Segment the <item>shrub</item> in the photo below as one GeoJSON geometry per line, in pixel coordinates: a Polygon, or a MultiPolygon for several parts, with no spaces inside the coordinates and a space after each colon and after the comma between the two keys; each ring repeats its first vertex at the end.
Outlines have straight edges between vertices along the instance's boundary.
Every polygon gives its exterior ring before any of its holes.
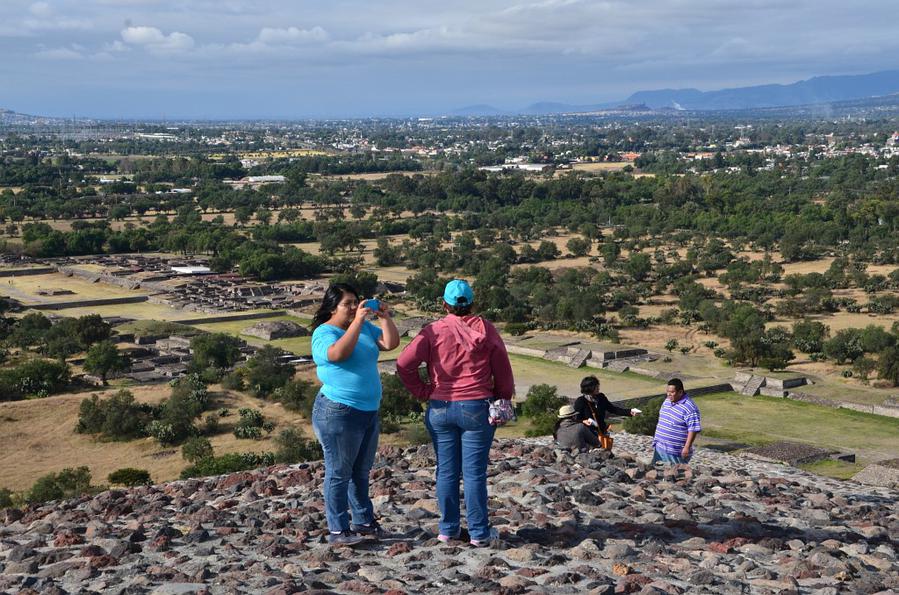
{"type": "Polygon", "coordinates": [[[79,418],[75,429],[77,433],[96,434],[101,434],[105,437],[115,440],[129,440],[146,435],[146,426],[150,423],[151,414],[150,407],[136,403],[133,394],[126,390],[121,390],[103,401],[96,395],[82,401],[79,408],[79,418]]]}
{"type": "Polygon", "coordinates": [[[524,401],[521,406],[521,412],[523,416],[533,418],[543,414],[550,414],[556,416],[560,407],[568,403],[568,400],[563,397],[558,396],[556,387],[548,384],[538,384],[530,387],[524,401]]]}
{"type": "Polygon", "coordinates": [[[525,433],[526,436],[531,437],[551,435],[553,432],[555,424],[557,420],[557,414],[543,413],[530,418],[531,422],[531,427],[525,433]]]}
{"type": "Polygon", "coordinates": [[[205,435],[210,436],[218,434],[220,431],[220,416],[214,413],[210,413],[204,418],[204,422],[202,432],[205,435]]]}
{"type": "Polygon", "coordinates": [[[131,468],[122,468],[113,472],[108,475],[108,481],[114,485],[123,485],[128,487],[132,487],[152,484],[151,477],[149,471],[143,469],[131,468]]]}
{"type": "Polygon", "coordinates": [[[515,322],[506,324],[505,331],[509,334],[513,336],[520,336],[525,334],[529,329],[528,325],[525,323],[519,323],[515,322]]]}
{"type": "Polygon", "coordinates": [[[288,410],[301,413],[307,418],[311,418],[314,401],[318,391],[318,387],[309,381],[301,380],[290,380],[283,386],[275,390],[272,395],[273,400],[277,401],[288,410]]]}
{"type": "Polygon", "coordinates": [[[243,376],[239,370],[235,370],[225,375],[221,381],[222,387],[228,390],[235,390],[237,391],[244,390],[245,386],[243,376]]]}
{"type": "Polygon", "coordinates": [[[263,427],[266,423],[262,412],[258,410],[249,408],[241,408],[239,411],[240,419],[233,431],[234,436],[239,439],[261,439],[263,427]]]}
{"type": "Polygon", "coordinates": [[[103,384],[107,385],[107,378],[110,373],[116,372],[124,370],[130,365],[127,357],[124,357],[120,355],[115,344],[108,340],[104,340],[97,343],[90,347],[87,353],[84,363],[84,368],[88,373],[99,375],[103,384]]]}
{"type": "Polygon", "coordinates": [[[274,465],[275,459],[274,453],[248,453],[231,453],[216,457],[208,457],[182,470],[180,475],[181,479],[223,474],[266,466],[274,465]]]}
{"type": "Polygon", "coordinates": [[[673,351],[678,348],[679,344],[678,340],[676,339],[669,339],[666,343],[664,347],[669,353],[673,351]]]}
{"type": "Polygon", "coordinates": [[[641,407],[642,413],[637,416],[624,418],[623,428],[628,432],[635,434],[641,434],[650,436],[654,435],[659,415],[659,411],[665,397],[658,397],[651,400],[641,407]]]}
{"type": "Polygon", "coordinates": [[[802,352],[810,354],[822,351],[824,341],[829,333],[829,327],[820,322],[808,320],[802,320],[794,324],[792,328],[793,340],[794,346],[802,352]]]}
{"type": "Polygon", "coordinates": [[[405,427],[402,431],[402,437],[409,445],[416,445],[431,444],[431,437],[425,425],[420,423],[416,423],[405,427]]]}
{"type": "Polygon", "coordinates": [[[823,343],[823,351],[826,356],[834,360],[838,364],[842,364],[848,361],[853,361],[864,354],[864,350],[861,344],[859,329],[855,329],[851,328],[838,331],[835,336],[823,343]]]}
{"type": "Polygon", "coordinates": [[[193,356],[191,364],[192,369],[201,370],[209,368],[214,368],[219,370],[231,368],[241,357],[240,349],[241,341],[236,337],[222,333],[207,333],[192,337],[190,345],[193,356]]]}
{"type": "Polygon", "coordinates": [[[214,456],[213,448],[209,440],[203,437],[192,437],[186,441],[182,447],[182,458],[191,463],[195,464],[204,459],[214,456]]]}
{"type": "Polygon", "coordinates": [[[253,357],[249,359],[246,366],[243,370],[244,376],[247,383],[249,392],[255,397],[266,398],[272,394],[274,390],[285,385],[292,378],[295,366],[281,362],[280,357],[285,352],[281,349],[266,345],[258,351],[253,357]]]}
{"type": "Polygon", "coordinates": [[[262,427],[254,426],[240,425],[240,424],[234,428],[233,433],[236,438],[241,439],[248,439],[259,440],[262,436],[262,427]]]}
{"type": "Polygon", "coordinates": [[[39,503],[77,496],[91,491],[90,481],[92,475],[87,467],[83,467],[64,469],[57,474],[52,473],[39,478],[25,496],[25,500],[29,503],[39,503]]]}
{"type": "Polygon", "coordinates": [[[567,399],[558,396],[556,387],[545,384],[531,386],[521,407],[522,415],[531,419],[531,428],[525,432],[527,436],[541,436],[551,434],[556,421],[559,408],[568,403],[567,399]]]}
{"type": "Polygon", "coordinates": [[[6,488],[0,488],[0,509],[9,508],[14,506],[13,495],[12,491],[6,488]]]}
{"type": "Polygon", "coordinates": [[[18,400],[28,397],[44,397],[61,391],[67,387],[70,379],[68,366],[62,362],[39,359],[33,359],[13,368],[0,371],[0,400],[18,400]]]}
{"type": "Polygon", "coordinates": [[[193,419],[200,415],[208,405],[208,392],[206,386],[196,374],[191,374],[173,383],[171,396],[162,404],[158,418],[149,424],[147,428],[147,433],[155,438],[162,444],[175,444],[198,432],[193,425],[193,419]]]}
{"type": "Polygon", "coordinates": [[[295,428],[288,428],[281,431],[274,441],[278,449],[275,453],[275,460],[280,463],[286,463],[290,464],[312,460],[320,460],[323,456],[323,452],[318,442],[314,440],[305,439],[300,431],[295,428]]]}
{"type": "Polygon", "coordinates": [[[421,419],[422,409],[421,405],[404,386],[398,376],[393,374],[381,374],[382,386],[382,397],[380,409],[382,420],[391,419],[395,421],[416,420],[421,419]]]}
{"type": "Polygon", "coordinates": [[[879,356],[878,363],[878,373],[880,378],[889,382],[894,386],[899,386],[899,347],[894,346],[886,348],[879,356]]]}

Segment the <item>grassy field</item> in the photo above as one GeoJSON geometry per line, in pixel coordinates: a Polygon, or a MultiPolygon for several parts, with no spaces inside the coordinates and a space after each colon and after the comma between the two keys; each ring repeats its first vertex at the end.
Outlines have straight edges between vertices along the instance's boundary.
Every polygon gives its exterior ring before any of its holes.
{"type": "Polygon", "coordinates": [[[516,384],[516,392],[519,399],[523,399],[530,387],[537,384],[548,384],[556,386],[560,395],[575,397],[580,394],[580,380],[586,376],[594,375],[600,380],[602,391],[612,400],[663,392],[665,387],[657,380],[635,374],[627,373],[622,374],[600,369],[588,368],[573,369],[562,364],[545,360],[539,358],[512,354],[510,359],[516,384]]]}
{"type": "MultiPolygon", "coordinates": [[[[110,472],[127,466],[148,470],[155,482],[176,479],[186,464],[177,447],[161,447],[151,438],[127,442],[106,442],[74,432],[80,402],[90,394],[82,393],[35,400],[0,403],[0,486],[19,491],[29,488],[38,477],[68,467],[87,466],[91,471],[94,484],[104,484],[110,472]]],[[[237,421],[237,409],[244,407],[260,408],[266,418],[275,422],[276,426],[273,436],[289,426],[299,427],[311,438],[311,427],[301,415],[286,410],[279,404],[271,403],[233,392],[217,390],[213,393],[214,408],[228,408],[232,414],[222,419],[223,429],[237,421]]],[[[258,452],[275,450],[271,435],[260,440],[238,440],[229,431],[210,438],[216,454],[251,451],[258,452]]],[[[170,387],[163,385],[129,387],[139,402],[158,403],[169,395],[170,387]]],[[[99,391],[98,395],[109,395],[111,391],[99,391]]]]}
{"type": "Polygon", "coordinates": [[[131,290],[103,283],[92,283],[86,280],[75,277],[68,277],[60,272],[41,275],[10,277],[0,281],[0,294],[18,299],[26,304],[53,303],[61,303],[89,299],[125,297],[147,295],[147,291],[131,290]],[[39,290],[61,289],[71,291],[75,294],[51,296],[37,295],[39,290]]]}
{"type": "MultiPolygon", "coordinates": [[[[763,397],[743,397],[733,392],[695,397],[701,411],[704,430],[703,436],[728,440],[748,445],[760,445],[782,440],[801,442],[856,454],[859,467],[881,460],[895,457],[899,447],[899,419],[866,414],[842,409],[835,409],[782,399],[763,397]]],[[[832,464],[819,464],[817,468],[824,472],[832,468],[838,471],[845,466],[832,464]]],[[[702,435],[698,443],[702,446],[702,435]]]]}
{"type": "MultiPolygon", "coordinates": [[[[311,336],[303,336],[266,341],[257,337],[242,334],[243,330],[259,321],[253,320],[244,320],[191,325],[197,328],[208,332],[225,333],[240,337],[250,344],[260,346],[268,344],[299,355],[309,355],[311,351],[311,336]]],[[[261,321],[291,320],[303,326],[308,326],[312,320],[286,315],[272,318],[261,319],[261,321]]],[[[395,359],[405,345],[409,342],[409,338],[401,338],[400,347],[390,352],[383,352],[379,355],[381,360],[395,359]]]]}

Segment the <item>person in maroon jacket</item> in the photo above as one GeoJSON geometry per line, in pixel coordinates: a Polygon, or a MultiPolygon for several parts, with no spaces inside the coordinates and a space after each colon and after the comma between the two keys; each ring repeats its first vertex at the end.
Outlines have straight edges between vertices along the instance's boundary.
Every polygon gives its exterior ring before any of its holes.
{"type": "Polygon", "coordinates": [[[491,416],[491,411],[512,409],[508,400],[501,408],[491,407],[491,401],[499,399],[511,400],[514,393],[514,380],[506,348],[497,331],[490,322],[471,313],[474,300],[473,290],[465,280],[452,280],[446,286],[443,297],[446,316],[424,328],[404,350],[397,361],[397,372],[402,382],[415,397],[429,403],[425,421],[433,442],[437,460],[436,482],[438,503],[441,511],[438,539],[444,542],[460,538],[461,532],[459,483],[460,475],[464,478],[468,530],[471,545],[486,546],[499,536],[488,520],[486,469],[496,424],[505,421],[491,416]],[[427,364],[428,380],[424,382],[419,375],[419,365],[427,364]]]}

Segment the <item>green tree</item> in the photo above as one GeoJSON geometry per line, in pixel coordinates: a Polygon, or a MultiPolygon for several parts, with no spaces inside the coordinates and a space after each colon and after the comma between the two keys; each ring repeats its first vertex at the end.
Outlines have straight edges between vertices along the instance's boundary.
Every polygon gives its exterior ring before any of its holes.
{"type": "Polygon", "coordinates": [[[275,437],[274,441],[277,448],[275,455],[275,461],[279,463],[293,464],[311,460],[318,460],[323,457],[323,453],[318,441],[314,440],[306,439],[301,431],[296,428],[291,427],[283,430],[275,437]]]}
{"type": "Polygon", "coordinates": [[[623,423],[623,427],[627,432],[635,434],[641,434],[649,436],[653,436],[658,422],[659,412],[665,397],[658,397],[650,400],[642,406],[640,415],[626,418],[623,423]]]}
{"type": "Polygon", "coordinates": [[[652,271],[652,267],[650,255],[642,252],[631,254],[625,265],[625,270],[635,281],[639,282],[646,278],[648,274],[652,271]]]}
{"type": "Polygon", "coordinates": [[[589,239],[576,237],[568,240],[566,247],[573,256],[580,257],[586,256],[590,251],[591,247],[591,243],[589,239]]]}
{"type": "Polygon", "coordinates": [[[829,327],[820,322],[811,320],[802,320],[795,323],[792,328],[793,342],[796,348],[805,353],[816,353],[822,351],[824,342],[829,333],[829,327]]]}
{"type": "Polygon", "coordinates": [[[211,443],[207,438],[199,436],[193,436],[186,441],[182,447],[182,458],[193,464],[197,463],[204,459],[214,457],[214,452],[211,443]]]}
{"type": "Polygon", "coordinates": [[[107,378],[110,373],[120,371],[126,369],[129,365],[126,357],[120,355],[116,347],[111,341],[105,340],[94,345],[88,350],[84,365],[84,369],[90,373],[100,375],[103,385],[107,385],[107,378]]]}
{"type": "Polygon", "coordinates": [[[285,385],[292,377],[294,373],[294,366],[281,361],[285,351],[267,344],[256,352],[254,356],[249,359],[245,368],[245,377],[250,393],[257,397],[266,398],[272,394],[276,389],[285,385]]]}
{"type": "Polygon", "coordinates": [[[193,357],[191,364],[192,368],[202,370],[210,367],[223,370],[233,367],[241,358],[241,341],[236,337],[223,333],[204,333],[191,338],[190,346],[193,357]]]}
{"type": "Polygon", "coordinates": [[[878,363],[878,374],[881,379],[888,381],[895,387],[899,385],[899,347],[893,346],[887,348],[879,354],[878,363]]]}
{"type": "Polygon", "coordinates": [[[152,485],[152,480],[149,471],[143,469],[131,468],[122,468],[113,472],[108,475],[108,481],[113,485],[123,485],[127,487],[135,487],[139,486],[152,485]]]}

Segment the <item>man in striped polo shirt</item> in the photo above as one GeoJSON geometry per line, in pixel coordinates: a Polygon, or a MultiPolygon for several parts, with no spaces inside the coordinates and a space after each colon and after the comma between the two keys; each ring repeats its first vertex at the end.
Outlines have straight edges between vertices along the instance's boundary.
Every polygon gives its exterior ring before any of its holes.
{"type": "Polygon", "coordinates": [[[674,378],[668,381],[666,389],[666,399],[660,408],[658,421],[653,441],[654,452],[652,464],[660,461],[669,464],[688,463],[693,453],[693,444],[697,435],[701,430],[701,421],[699,409],[689,396],[685,393],[682,381],[678,378],[674,378]]]}

